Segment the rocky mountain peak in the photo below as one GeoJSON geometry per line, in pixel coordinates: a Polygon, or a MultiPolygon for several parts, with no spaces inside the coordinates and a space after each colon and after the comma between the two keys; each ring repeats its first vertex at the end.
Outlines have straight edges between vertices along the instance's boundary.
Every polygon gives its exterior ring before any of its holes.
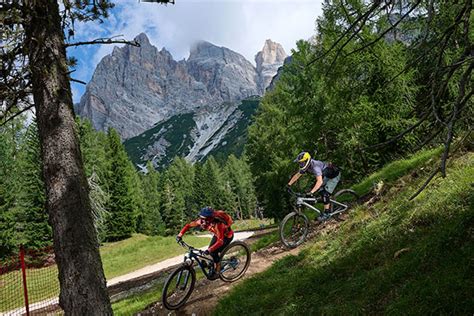
{"type": "Polygon", "coordinates": [[[204,41],[199,41],[193,45],[190,51],[190,55],[187,61],[187,68],[189,72],[196,80],[205,84],[209,93],[217,100],[227,102],[241,100],[252,95],[258,94],[255,68],[244,56],[224,47],[219,47],[211,43],[204,41]]]}
{"type": "Polygon", "coordinates": [[[166,48],[159,50],[151,44],[146,34],[142,33],[134,37],[141,47],[128,45],[114,48],[113,53],[104,57],[98,65],[77,108],[77,113],[90,119],[97,130],[105,130],[109,127],[114,127],[124,140],[137,135],[175,114],[192,112],[197,108],[205,106],[217,111],[220,104],[242,100],[250,96],[258,94],[255,67],[241,55],[226,48],[217,46],[205,41],[200,41],[192,47],[189,59],[177,62],[166,48]]]}
{"type": "Polygon", "coordinates": [[[264,64],[272,64],[277,63],[282,64],[287,55],[285,51],[281,44],[274,42],[270,39],[267,39],[263,47],[261,52],[259,52],[256,56],[257,68],[264,64]]]}
{"type": "Polygon", "coordinates": [[[287,56],[281,44],[274,42],[270,39],[267,39],[261,51],[257,53],[255,57],[257,73],[260,74],[257,81],[260,93],[263,93],[269,85],[272,80],[273,76],[277,73],[278,68],[282,65],[284,61],[287,56]]]}
{"type": "Polygon", "coordinates": [[[141,32],[143,33],[138,34],[134,39],[136,41],[141,45],[147,45],[151,46],[151,44],[148,37],[145,33],[141,32]]]}
{"type": "Polygon", "coordinates": [[[219,47],[209,42],[201,40],[202,41],[198,41],[191,46],[189,59],[199,58],[212,57],[222,57],[222,47],[219,47]]]}

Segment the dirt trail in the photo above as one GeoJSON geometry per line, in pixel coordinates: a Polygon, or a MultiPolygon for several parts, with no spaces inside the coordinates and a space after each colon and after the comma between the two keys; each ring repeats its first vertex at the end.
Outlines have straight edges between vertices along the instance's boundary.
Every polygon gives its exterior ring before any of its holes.
{"type": "MultiPolygon", "coordinates": [[[[226,295],[234,286],[242,281],[268,269],[275,261],[289,255],[296,255],[304,249],[307,244],[307,242],[299,247],[294,249],[289,250],[283,247],[279,241],[252,254],[252,260],[248,270],[243,278],[233,283],[227,283],[220,280],[212,281],[205,279],[196,282],[195,288],[191,296],[187,302],[181,309],[174,311],[169,311],[162,306],[161,302],[157,302],[149,306],[143,311],[136,315],[191,315],[195,316],[210,315],[220,299],[226,295]]],[[[327,223],[320,225],[312,225],[307,240],[310,240],[318,234],[326,234],[336,229],[340,223],[332,220],[327,223]]],[[[344,215],[340,217],[342,219],[347,215],[344,215]]]]}

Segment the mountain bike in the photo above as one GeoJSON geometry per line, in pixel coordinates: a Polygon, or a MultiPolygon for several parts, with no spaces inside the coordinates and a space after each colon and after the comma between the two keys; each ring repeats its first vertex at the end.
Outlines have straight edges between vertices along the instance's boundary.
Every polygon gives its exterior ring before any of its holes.
{"type": "MultiPolygon", "coordinates": [[[[178,243],[189,251],[184,255],[184,262],[169,276],[164,285],[162,297],[162,304],[169,310],[174,310],[179,308],[184,305],[194,289],[196,277],[195,265],[199,266],[206,278],[211,279],[208,277],[212,274],[214,267],[214,262],[212,258],[203,255],[203,251],[195,248],[187,244],[182,240],[178,243]]],[[[250,250],[246,243],[240,241],[236,241],[229,244],[222,252],[220,256],[221,268],[219,278],[226,282],[232,282],[241,278],[249,267],[251,257],[250,250]]]]}
{"type": "MultiPolygon", "coordinates": [[[[296,197],[295,206],[296,204],[295,210],[285,216],[280,225],[279,232],[282,243],[288,248],[294,248],[303,243],[309,231],[309,218],[304,214],[303,209],[307,208],[314,211],[319,215],[322,214],[322,210],[319,209],[314,205],[322,201],[321,197],[316,197],[312,195],[297,193],[288,188],[289,193],[296,197]]],[[[328,219],[332,218],[339,219],[339,215],[349,209],[359,198],[355,191],[348,189],[342,189],[333,195],[330,199],[330,211],[328,219]]]]}

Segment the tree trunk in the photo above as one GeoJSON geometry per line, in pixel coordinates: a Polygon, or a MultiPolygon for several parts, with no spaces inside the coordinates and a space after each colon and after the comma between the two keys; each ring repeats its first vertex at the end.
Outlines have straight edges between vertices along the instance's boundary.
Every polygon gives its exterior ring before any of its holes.
{"type": "Polygon", "coordinates": [[[112,312],[101,261],[96,234],[93,223],[87,182],[82,161],[74,118],[73,105],[67,72],[66,53],[57,0],[37,0],[35,1],[25,1],[24,25],[34,98],[40,141],[49,217],[53,230],[54,248],[59,271],[60,291],[60,305],[67,315],[111,315],[112,312]]]}

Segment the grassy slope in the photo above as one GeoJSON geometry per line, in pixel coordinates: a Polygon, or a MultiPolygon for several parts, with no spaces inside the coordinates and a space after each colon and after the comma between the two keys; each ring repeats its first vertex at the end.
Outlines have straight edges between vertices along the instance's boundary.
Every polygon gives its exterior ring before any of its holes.
{"type": "MultiPolygon", "coordinates": [[[[216,315],[288,315],[329,314],[334,315],[365,314],[472,314],[474,310],[474,271],[473,267],[474,249],[474,196],[472,184],[474,177],[474,153],[466,154],[453,163],[446,179],[437,178],[414,202],[409,202],[408,198],[426,178],[426,172],[413,173],[387,185],[402,169],[406,172],[426,159],[428,153],[421,153],[408,160],[392,164],[381,170],[376,178],[386,179],[386,188],[381,200],[370,206],[360,206],[353,211],[338,231],[318,238],[298,256],[291,256],[279,261],[267,271],[238,285],[229,295],[220,302],[216,310],[216,315]]],[[[366,183],[378,182],[373,176],[366,183]]]]}

